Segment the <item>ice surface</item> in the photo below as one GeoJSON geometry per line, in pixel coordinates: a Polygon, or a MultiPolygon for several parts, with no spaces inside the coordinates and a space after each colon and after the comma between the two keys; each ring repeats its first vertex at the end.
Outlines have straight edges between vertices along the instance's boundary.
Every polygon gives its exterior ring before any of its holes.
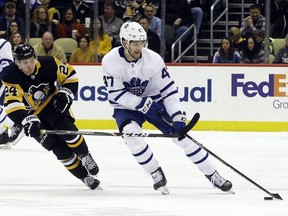
{"type": "Polygon", "coordinates": [[[208,216],[212,215],[231,216],[284,216],[288,215],[288,133],[201,132],[192,132],[193,137],[214,153],[244,174],[272,193],[278,193],[284,200],[264,201],[264,197],[268,195],[236,173],[231,169],[215,159],[215,163],[220,174],[233,182],[235,194],[227,194],[213,188],[197,167],[186,158],[182,150],[178,147],[168,138],[146,138],[167,177],[170,194],[165,196],[153,190],[151,177],[145,173],[132,156],[120,137],[107,137],[85,136],[92,154],[100,167],[99,177],[103,190],[90,191],[80,180],[73,177],[56,158],[52,153],[47,151],[31,139],[24,137],[13,149],[7,150],[0,149],[0,216],[80,216],[101,215],[116,216],[120,215],[131,216],[208,216]]]}

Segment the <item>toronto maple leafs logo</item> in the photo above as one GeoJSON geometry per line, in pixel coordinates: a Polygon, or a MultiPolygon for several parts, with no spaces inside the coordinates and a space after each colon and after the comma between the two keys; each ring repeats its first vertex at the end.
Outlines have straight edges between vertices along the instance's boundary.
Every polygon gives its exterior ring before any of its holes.
{"type": "Polygon", "coordinates": [[[130,81],[131,82],[125,82],[123,83],[127,91],[128,91],[135,95],[140,96],[142,95],[145,90],[145,89],[149,82],[148,80],[141,82],[141,80],[142,79],[133,77],[130,81]]]}

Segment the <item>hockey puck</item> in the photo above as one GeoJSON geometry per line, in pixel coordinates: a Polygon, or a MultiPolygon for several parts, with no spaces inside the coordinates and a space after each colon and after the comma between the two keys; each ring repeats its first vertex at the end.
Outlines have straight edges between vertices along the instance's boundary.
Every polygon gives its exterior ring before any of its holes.
{"type": "Polygon", "coordinates": [[[273,200],[273,197],[264,197],[264,200],[273,200]]]}

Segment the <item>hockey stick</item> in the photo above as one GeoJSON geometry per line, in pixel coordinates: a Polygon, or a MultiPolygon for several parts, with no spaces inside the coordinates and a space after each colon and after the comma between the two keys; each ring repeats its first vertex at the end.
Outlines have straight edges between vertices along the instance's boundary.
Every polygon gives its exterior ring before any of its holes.
{"type": "Polygon", "coordinates": [[[129,133],[109,132],[89,131],[78,131],[58,130],[46,130],[42,129],[40,134],[47,134],[66,135],[84,135],[103,136],[120,136],[139,137],[150,137],[175,138],[180,137],[186,134],[195,126],[198,121],[200,117],[200,113],[195,113],[195,114],[191,120],[186,126],[183,130],[177,133],[169,134],[147,133],[129,133]]]}
{"type": "MultiPolygon", "coordinates": [[[[194,143],[200,147],[205,150],[210,154],[213,156],[225,165],[230,168],[235,172],[247,180],[251,183],[253,184],[263,191],[268,194],[272,197],[276,199],[284,200],[281,197],[278,193],[272,193],[267,190],[248,177],[234,167],[228,163],[211,151],[204,146],[199,142],[189,135],[187,133],[185,136],[189,139],[194,143]]],[[[265,197],[264,198],[266,201],[265,197]]]]}

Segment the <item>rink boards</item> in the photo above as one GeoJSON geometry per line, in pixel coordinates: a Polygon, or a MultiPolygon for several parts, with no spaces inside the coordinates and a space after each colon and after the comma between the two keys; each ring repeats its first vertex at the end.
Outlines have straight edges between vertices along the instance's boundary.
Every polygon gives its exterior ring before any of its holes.
{"type": "MultiPolygon", "coordinates": [[[[201,114],[200,121],[195,129],[201,130],[254,131],[288,131],[288,119],[287,110],[288,108],[287,67],[263,65],[250,66],[244,65],[239,66],[186,64],[177,65],[168,65],[168,70],[179,88],[179,94],[183,109],[186,111],[188,118],[196,112],[201,114]]],[[[79,89],[77,97],[73,104],[73,112],[77,120],[77,124],[80,128],[99,129],[117,129],[112,117],[112,109],[107,100],[107,92],[103,82],[101,67],[100,65],[74,65],[79,77],[79,89]]],[[[144,127],[151,128],[148,124],[144,127]]]]}

